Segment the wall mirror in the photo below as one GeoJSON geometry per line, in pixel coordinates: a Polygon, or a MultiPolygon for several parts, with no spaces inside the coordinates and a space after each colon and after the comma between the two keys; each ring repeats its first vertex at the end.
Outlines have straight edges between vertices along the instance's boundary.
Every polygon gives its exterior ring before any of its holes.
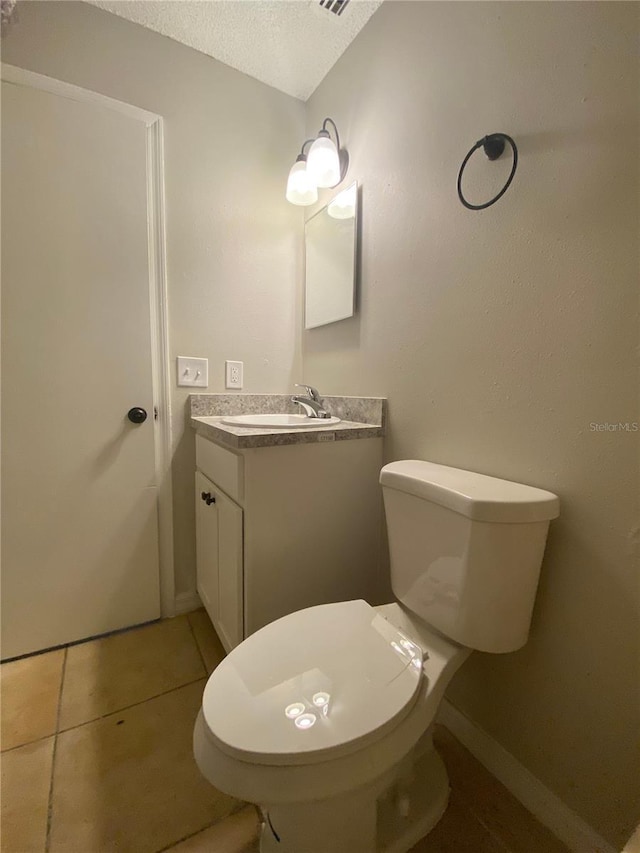
{"type": "Polygon", "coordinates": [[[357,236],[358,188],[355,182],[335,196],[329,203],[305,223],[305,329],[310,329],[351,317],[355,311],[355,293],[357,236]]]}

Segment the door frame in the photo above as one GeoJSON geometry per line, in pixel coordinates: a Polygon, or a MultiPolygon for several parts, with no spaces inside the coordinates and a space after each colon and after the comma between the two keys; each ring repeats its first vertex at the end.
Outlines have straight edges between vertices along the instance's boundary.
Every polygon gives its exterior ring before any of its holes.
{"type": "Polygon", "coordinates": [[[152,392],[154,407],[158,414],[153,420],[158,513],[159,577],[161,617],[176,615],[173,540],[173,518],[171,460],[172,437],[171,418],[171,393],[169,361],[168,312],[166,261],[163,120],[162,116],[96,92],[9,64],[0,63],[0,79],[6,83],[40,90],[76,101],[97,104],[144,123],[146,131],[146,173],[148,225],[149,292],[152,369],[152,392]]]}

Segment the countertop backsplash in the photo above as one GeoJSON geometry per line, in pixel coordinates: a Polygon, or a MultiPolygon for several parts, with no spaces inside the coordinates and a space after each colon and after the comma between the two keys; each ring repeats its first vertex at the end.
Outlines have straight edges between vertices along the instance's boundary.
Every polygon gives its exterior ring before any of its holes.
{"type": "MultiPolygon", "coordinates": [[[[257,414],[300,413],[300,407],[290,401],[292,395],[270,394],[242,394],[204,393],[190,395],[190,417],[232,416],[246,414],[257,414]]],[[[384,428],[386,416],[386,398],[325,396],[321,398],[323,405],[328,412],[344,421],[375,425],[384,428]]]]}

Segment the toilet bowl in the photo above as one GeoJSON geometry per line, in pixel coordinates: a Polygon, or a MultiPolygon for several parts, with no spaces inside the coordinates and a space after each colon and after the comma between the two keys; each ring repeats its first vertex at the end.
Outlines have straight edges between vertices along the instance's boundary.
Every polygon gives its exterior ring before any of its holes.
{"type": "Polygon", "coordinates": [[[358,852],[397,849],[392,846],[375,846],[380,834],[393,837],[393,817],[399,816],[407,841],[398,850],[408,849],[435,824],[446,807],[448,787],[444,771],[431,743],[429,730],[445,688],[453,675],[471,651],[440,637],[395,604],[374,608],[360,600],[313,607],[284,617],[258,631],[230,653],[208,681],[194,735],[194,752],[202,774],[215,786],[236,797],[260,804],[266,817],[262,850],[268,850],[269,835],[277,845],[273,850],[358,852]],[[392,799],[381,827],[376,803],[384,791],[392,799]],[[427,772],[416,773],[415,766],[420,758],[427,772]],[[432,776],[427,797],[423,789],[428,776],[432,776]]]}
{"type": "Polygon", "coordinates": [[[248,637],[225,658],[208,680],[194,731],[194,756],[203,775],[219,790],[260,806],[264,819],[260,845],[261,853],[405,853],[430,830],[445,812],[448,796],[447,774],[430,738],[433,721],[447,685],[474,648],[507,652],[525,641],[549,519],[557,514],[557,497],[545,491],[414,460],[384,467],[381,476],[389,532],[392,585],[399,601],[375,608],[360,600],[320,605],[285,616],[248,637]],[[502,592],[495,585],[501,576],[502,592]]]}

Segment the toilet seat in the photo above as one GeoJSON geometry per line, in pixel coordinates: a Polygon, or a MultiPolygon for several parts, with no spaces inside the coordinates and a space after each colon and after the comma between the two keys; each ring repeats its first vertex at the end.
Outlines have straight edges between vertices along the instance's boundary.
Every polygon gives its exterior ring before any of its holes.
{"type": "Polygon", "coordinates": [[[203,716],[210,737],[223,752],[232,757],[253,764],[280,765],[313,764],[349,754],[381,738],[411,711],[418,695],[423,673],[421,648],[364,601],[350,601],[317,606],[285,616],[256,632],[232,651],[210,676],[203,697],[203,716]]]}

